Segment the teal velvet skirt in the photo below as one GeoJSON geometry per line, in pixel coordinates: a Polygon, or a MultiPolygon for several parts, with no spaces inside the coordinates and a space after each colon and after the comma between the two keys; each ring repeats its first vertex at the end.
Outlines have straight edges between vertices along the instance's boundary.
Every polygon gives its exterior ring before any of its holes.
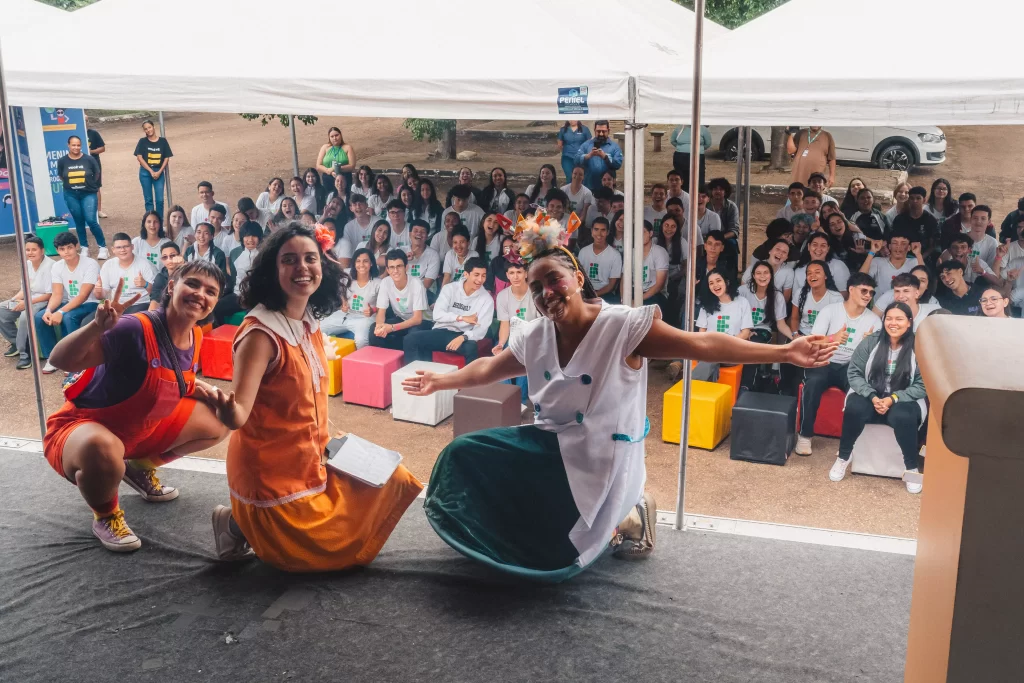
{"type": "Polygon", "coordinates": [[[444,541],[464,555],[501,571],[532,580],[558,582],[569,578],[584,570],[577,562],[579,552],[569,539],[569,534],[580,518],[562,462],[557,435],[531,426],[486,429],[457,437],[439,456],[430,478],[424,507],[429,523],[444,541]]]}

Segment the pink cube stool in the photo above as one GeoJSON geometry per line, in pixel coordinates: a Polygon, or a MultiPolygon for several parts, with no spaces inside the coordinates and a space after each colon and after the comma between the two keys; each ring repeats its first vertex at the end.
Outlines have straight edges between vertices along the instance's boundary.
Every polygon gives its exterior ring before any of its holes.
{"type": "Polygon", "coordinates": [[[344,381],[343,398],[345,402],[383,409],[392,404],[391,374],[403,366],[404,352],[396,350],[367,346],[341,358],[344,381]]]}

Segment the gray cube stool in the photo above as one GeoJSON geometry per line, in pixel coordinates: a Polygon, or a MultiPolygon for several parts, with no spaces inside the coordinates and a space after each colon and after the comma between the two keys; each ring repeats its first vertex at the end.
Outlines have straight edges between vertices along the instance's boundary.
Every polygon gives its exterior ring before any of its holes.
{"type": "Polygon", "coordinates": [[[454,397],[453,433],[456,437],[466,433],[489,428],[520,425],[522,409],[520,387],[501,383],[460,390],[454,397]]]}

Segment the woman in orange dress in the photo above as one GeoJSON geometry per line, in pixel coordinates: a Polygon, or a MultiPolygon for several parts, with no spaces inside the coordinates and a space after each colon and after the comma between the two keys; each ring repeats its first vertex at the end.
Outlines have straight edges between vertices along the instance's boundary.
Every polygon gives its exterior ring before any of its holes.
{"type": "Polygon", "coordinates": [[[251,309],[234,337],[234,381],[230,393],[217,391],[213,398],[220,420],[234,431],[228,444],[227,471],[232,507],[218,506],[212,514],[218,557],[228,560],[245,558],[251,549],[262,560],[285,571],[325,571],[370,564],[423,486],[401,465],[383,487],[376,488],[324,467],[324,456],[329,437],[327,411],[327,358],[318,321],[338,309],[346,294],[347,278],[338,264],[327,258],[313,231],[294,221],[276,232],[264,243],[239,291],[243,306],[251,309]]]}

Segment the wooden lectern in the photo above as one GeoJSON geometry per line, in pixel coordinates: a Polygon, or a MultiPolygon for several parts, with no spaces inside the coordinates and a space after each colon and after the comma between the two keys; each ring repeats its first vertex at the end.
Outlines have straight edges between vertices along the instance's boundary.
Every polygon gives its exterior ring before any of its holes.
{"type": "Polygon", "coordinates": [[[1024,680],[1024,321],[933,314],[921,325],[915,348],[930,399],[927,449],[904,683],[992,683],[1024,680]]]}

